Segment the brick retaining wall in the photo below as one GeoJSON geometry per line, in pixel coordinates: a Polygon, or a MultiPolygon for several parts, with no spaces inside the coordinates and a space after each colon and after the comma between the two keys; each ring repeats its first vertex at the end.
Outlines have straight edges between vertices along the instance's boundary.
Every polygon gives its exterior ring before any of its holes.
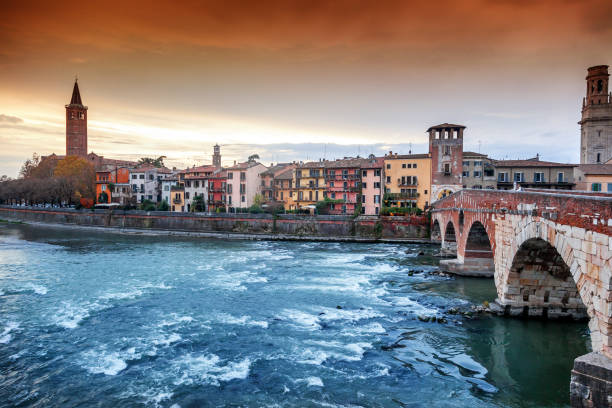
{"type": "Polygon", "coordinates": [[[199,232],[250,234],[281,235],[301,237],[305,236],[333,238],[352,237],[366,239],[426,239],[429,235],[429,224],[426,217],[386,217],[364,216],[359,217],[322,215],[317,216],[285,214],[274,216],[270,214],[184,213],[111,210],[79,210],[63,208],[47,208],[0,206],[0,218],[32,222],[132,229],[142,229],[199,232]]]}

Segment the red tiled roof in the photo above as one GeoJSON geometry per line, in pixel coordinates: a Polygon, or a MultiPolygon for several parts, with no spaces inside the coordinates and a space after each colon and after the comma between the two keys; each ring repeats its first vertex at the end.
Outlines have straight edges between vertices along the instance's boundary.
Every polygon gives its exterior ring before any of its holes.
{"type": "Polygon", "coordinates": [[[427,129],[427,133],[428,132],[433,129],[437,129],[454,128],[461,128],[465,129],[466,127],[462,125],[454,124],[444,123],[439,125],[433,126],[427,129]]]}
{"type": "Polygon", "coordinates": [[[496,167],[551,167],[576,167],[579,165],[575,164],[559,163],[546,161],[536,160],[498,160],[494,162],[496,167]]]}

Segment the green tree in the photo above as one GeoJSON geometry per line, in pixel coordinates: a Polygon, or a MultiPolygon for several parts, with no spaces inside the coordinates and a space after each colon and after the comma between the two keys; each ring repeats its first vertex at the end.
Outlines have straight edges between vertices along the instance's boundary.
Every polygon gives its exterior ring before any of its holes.
{"type": "Polygon", "coordinates": [[[253,162],[257,160],[260,160],[260,158],[258,154],[253,154],[249,156],[247,160],[249,162],[253,162]]]}
{"type": "Polygon", "coordinates": [[[156,209],[156,207],[154,203],[150,200],[145,200],[141,203],[140,208],[141,210],[146,211],[155,211],[156,209]]]}
{"type": "Polygon", "coordinates": [[[205,205],[204,196],[202,195],[197,195],[192,199],[192,204],[190,210],[192,212],[204,212],[205,210],[205,205]]]}
{"type": "Polygon", "coordinates": [[[98,197],[98,203],[104,204],[108,203],[108,196],[106,192],[104,191],[102,191],[98,197]]]}
{"type": "Polygon", "coordinates": [[[164,167],[164,160],[167,156],[160,156],[156,158],[144,157],[140,158],[138,162],[138,165],[148,164],[158,168],[164,167]]]}
{"type": "Polygon", "coordinates": [[[167,201],[165,199],[158,204],[157,209],[159,211],[169,211],[169,205],[167,201]]]}

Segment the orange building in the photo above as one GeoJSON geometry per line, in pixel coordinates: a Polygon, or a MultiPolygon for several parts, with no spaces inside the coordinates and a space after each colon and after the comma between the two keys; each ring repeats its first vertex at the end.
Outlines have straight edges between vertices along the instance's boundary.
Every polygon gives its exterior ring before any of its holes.
{"type": "Polygon", "coordinates": [[[96,199],[98,203],[116,203],[124,205],[130,203],[132,195],[129,182],[130,168],[126,167],[118,167],[112,170],[96,171],[96,199]]]}

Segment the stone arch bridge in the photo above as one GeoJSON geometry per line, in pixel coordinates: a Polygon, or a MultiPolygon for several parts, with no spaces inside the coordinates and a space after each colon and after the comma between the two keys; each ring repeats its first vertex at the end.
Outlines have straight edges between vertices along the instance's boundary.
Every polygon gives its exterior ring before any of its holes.
{"type": "Polygon", "coordinates": [[[548,318],[588,318],[593,352],[577,358],[575,362],[570,390],[572,406],[612,406],[612,196],[573,192],[513,191],[487,190],[462,190],[432,204],[431,239],[441,243],[443,252],[456,255],[455,259],[441,261],[441,268],[451,272],[465,275],[494,277],[497,294],[494,306],[498,313],[513,316],[548,318]]]}

